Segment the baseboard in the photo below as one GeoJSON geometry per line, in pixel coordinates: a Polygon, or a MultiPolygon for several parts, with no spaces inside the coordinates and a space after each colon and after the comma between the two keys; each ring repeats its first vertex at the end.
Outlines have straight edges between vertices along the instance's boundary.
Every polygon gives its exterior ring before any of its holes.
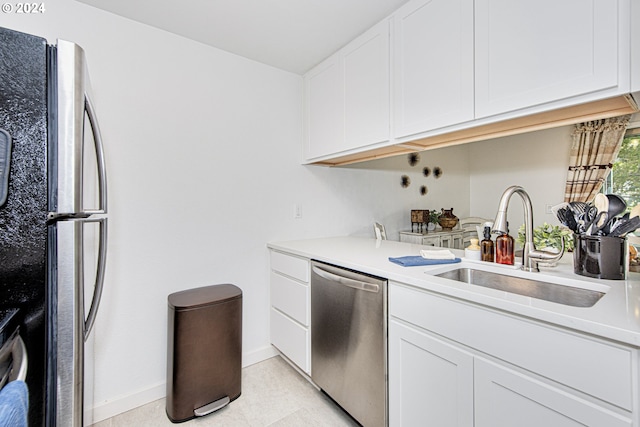
{"type": "MultiPolygon", "coordinates": [[[[99,422],[144,405],[163,398],[166,396],[166,381],[150,386],[150,387],[127,394],[114,399],[94,406],[93,410],[94,424],[99,422]]],[[[243,354],[242,366],[243,368],[268,359],[279,354],[276,349],[269,345],[243,354]]]]}
{"type": "Polygon", "coordinates": [[[251,352],[243,353],[243,359],[242,364],[243,368],[263,361],[275,356],[279,354],[277,350],[273,346],[269,345],[252,351],[251,352]]]}
{"type": "Polygon", "coordinates": [[[166,381],[162,382],[147,388],[133,392],[94,406],[93,411],[93,415],[94,423],[96,423],[152,402],[165,397],[166,395],[166,381]]]}

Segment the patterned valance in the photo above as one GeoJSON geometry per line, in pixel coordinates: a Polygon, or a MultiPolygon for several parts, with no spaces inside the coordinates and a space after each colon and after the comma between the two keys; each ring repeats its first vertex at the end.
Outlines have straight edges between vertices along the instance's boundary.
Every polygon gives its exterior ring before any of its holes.
{"type": "Polygon", "coordinates": [[[593,121],[577,124],[574,129],[565,191],[565,201],[591,201],[600,190],[618,154],[631,114],[612,118],[593,121]]]}

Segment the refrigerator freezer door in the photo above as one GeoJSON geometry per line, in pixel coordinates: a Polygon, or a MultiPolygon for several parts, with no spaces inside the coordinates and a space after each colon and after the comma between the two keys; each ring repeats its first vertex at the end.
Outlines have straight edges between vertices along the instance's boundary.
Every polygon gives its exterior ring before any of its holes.
{"type": "Polygon", "coordinates": [[[79,427],[92,424],[93,391],[93,340],[88,338],[99,307],[104,279],[107,244],[107,202],[105,165],[101,138],[93,106],[89,98],[90,88],[83,50],[75,44],[59,40],[57,47],[57,88],[58,118],[57,141],[55,145],[56,168],[55,189],[52,193],[54,210],[49,214],[49,219],[56,231],[57,275],[56,283],[57,301],[57,344],[56,425],[79,427]]]}
{"type": "Polygon", "coordinates": [[[57,53],[58,74],[57,79],[58,113],[56,156],[57,179],[53,182],[56,186],[54,203],[55,211],[50,214],[50,221],[68,218],[83,218],[93,215],[102,215],[107,213],[106,167],[101,136],[94,108],[90,98],[90,83],[83,50],[74,43],[58,40],[57,53]]]}

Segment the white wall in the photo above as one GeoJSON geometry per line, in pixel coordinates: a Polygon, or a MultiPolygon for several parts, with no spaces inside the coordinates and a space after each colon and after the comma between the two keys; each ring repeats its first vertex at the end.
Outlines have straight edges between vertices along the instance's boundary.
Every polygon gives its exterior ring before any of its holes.
{"type": "Polygon", "coordinates": [[[411,229],[410,210],[415,209],[428,209],[440,212],[442,208],[447,209],[453,208],[454,214],[460,218],[470,216],[470,172],[469,149],[465,144],[448,148],[419,152],[419,162],[414,166],[409,165],[407,155],[370,161],[348,166],[349,169],[373,171],[377,178],[382,171],[386,178],[384,183],[372,183],[369,193],[366,197],[372,198],[379,206],[380,211],[388,210],[387,216],[375,219],[384,224],[389,239],[398,240],[398,232],[411,229]],[[409,187],[403,189],[400,184],[402,175],[409,176],[411,183],[409,187]],[[436,166],[442,170],[441,178],[435,178],[433,171],[436,166]],[[424,184],[428,190],[426,195],[421,195],[420,188],[424,184]],[[423,170],[427,166],[431,172],[427,178],[423,174],[423,170]]]}
{"type": "MultiPolygon", "coordinates": [[[[397,231],[409,229],[409,210],[414,209],[429,209],[454,208],[454,212],[458,217],[473,216],[491,219],[495,217],[502,193],[511,185],[520,185],[526,190],[532,200],[535,226],[543,223],[560,224],[554,214],[546,212],[547,205],[556,205],[563,201],[573,125],[558,128],[499,138],[463,145],[420,152],[420,163],[412,168],[408,163],[407,157],[403,156],[366,162],[348,167],[355,169],[382,171],[390,175],[390,181],[399,186],[400,178],[404,173],[410,176],[412,184],[408,189],[397,190],[392,202],[404,212],[400,215],[396,212],[383,219],[390,239],[398,239],[397,231]],[[445,171],[440,179],[421,177],[421,171],[424,166],[432,168],[437,165],[445,171]],[[430,189],[426,196],[417,196],[419,188],[424,183],[430,189]]],[[[512,234],[515,238],[519,226],[524,223],[522,203],[518,195],[509,204],[508,214],[512,234]]],[[[393,192],[392,186],[386,191],[393,192]]],[[[381,203],[389,203],[379,199],[381,203]]]]}
{"type": "MultiPolygon", "coordinates": [[[[489,140],[468,145],[470,162],[470,204],[472,216],[491,218],[495,217],[501,196],[505,189],[512,185],[520,185],[526,190],[532,201],[534,216],[534,226],[540,225],[544,222],[560,225],[555,215],[546,212],[546,205],[555,205],[563,202],[573,126],[566,126],[558,128],[489,140]]],[[[508,215],[511,235],[516,237],[518,228],[524,223],[522,204],[519,196],[514,196],[509,204],[508,215]]]]}

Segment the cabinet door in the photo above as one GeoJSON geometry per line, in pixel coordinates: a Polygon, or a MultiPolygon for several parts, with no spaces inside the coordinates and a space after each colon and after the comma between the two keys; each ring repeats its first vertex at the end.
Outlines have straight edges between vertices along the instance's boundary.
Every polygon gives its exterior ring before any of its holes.
{"type": "Polygon", "coordinates": [[[476,118],[483,117],[602,90],[614,90],[611,94],[615,96],[618,85],[628,86],[628,82],[619,81],[619,66],[628,69],[628,53],[622,44],[627,44],[629,36],[618,38],[621,34],[620,7],[626,3],[613,0],[552,0],[530,1],[496,0],[476,0],[475,36],[476,44],[476,118]]]}
{"type": "Polygon", "coordinates": [[[389,21],[384,20],[353,41],[305,75],[305,129],[306,137],[305,158],[310,159],[331,155],[377,143],[382,143],[389,140],[390,133],[389,68],[389,21]]]}
{"type": "Polygon", "coordinates": [[[530,377],[483,359],[475,358],[475,427],[538,427],[542,426],[565,427],[591,426],[596,427],[629,427],[633,424],[631,420],[588,401],[530,377]]]}
{"type": "Polygon", "coordinates": [[[306,135],[305,148],[305,155],[307,159],[319,157],[340,151],[344,138],[344,75],[342,65],[339,57],[334,55],[309,72],[305,77],[305,100],[306,104],[305,119],[305,131],[306,135]]]}
{"type": "Polygon", "coordinates": [[[389,140],[390,130],[389,57],[389,21],[384,20],[348,45],[343,51],[344,76],[345,130],[344,150],[356,148],[389,140]]]}
{"type": "Polygon", "coordinates": [[[389,322],[389,426],[427,426],[452,427],[473,426],[473,356],[423,332],[392,319],[389,322]]]}
{"type": "Polygon", "coordinates": [[[456,249],[464,249],[463,244],[464,233],[456,233],[452,235],[453,244],[452,247],[456,249]]]}
{"type": "Polygon", "coordinates": [[[394,13],[393,30],[393,51],[394,137],[403,137],[467,121],[473,119],[473,56],[473,0],[413,0],[394,13]]]}

